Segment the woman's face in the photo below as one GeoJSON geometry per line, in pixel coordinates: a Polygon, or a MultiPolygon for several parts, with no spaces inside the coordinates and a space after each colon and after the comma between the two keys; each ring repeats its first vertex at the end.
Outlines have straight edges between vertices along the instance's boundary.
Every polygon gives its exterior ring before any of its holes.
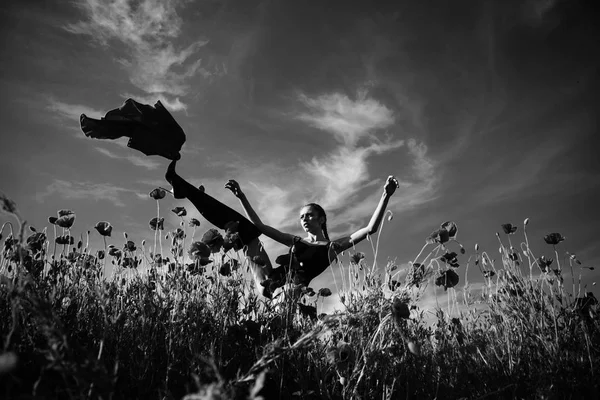
{"type": "Polygon", "coordinates": [[[300,214],[300,223],[304,230],[308,233],[317,234],[322,231],[322,225],[324,221],[324,217],[320,216],[317,210],[310,206],[306,206],[301,209],[300,214]]]}

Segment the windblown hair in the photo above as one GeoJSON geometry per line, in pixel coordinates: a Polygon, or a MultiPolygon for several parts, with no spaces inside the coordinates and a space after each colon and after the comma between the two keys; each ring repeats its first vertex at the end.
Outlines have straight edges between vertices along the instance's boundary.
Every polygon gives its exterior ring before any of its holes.
{"type": "Polygon", "coordinates": [[[330,240],[327,229],[327,217],[325,212],[323,208],[319,205],[315,203],[309,203],[304,206],[305,207],[309,207],[314,208],[318,213],[320,217],[321,215],[325,219],[321,227],[324,235],[327,241],[331,241],[330,240]]]}

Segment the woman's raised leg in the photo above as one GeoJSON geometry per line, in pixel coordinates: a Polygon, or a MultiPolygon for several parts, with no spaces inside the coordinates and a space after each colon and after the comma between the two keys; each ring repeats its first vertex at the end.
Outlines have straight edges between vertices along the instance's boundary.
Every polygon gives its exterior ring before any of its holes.
{"type": "Polygon", "coordinates": [[[261,233],[256,226],[245,217],[238,212],[197,188],[179,176],[175,171],[176,161],[170,163],[165,176],[166,180],[172,185],[174,197],[180,199],[187,198],[197,209],[207,221],[221,229],[225,229],[226,224],[233,221],[239,222],[238,233],[244,246],[246,256],[250,265],[256,284],[266,297],[271,297],[263,289],[261,283],[266,280],[272,269],[272,265],[268,256],[259,240],[261,233]],[[259,257],[258,261],[255,257],[259,257]]]}

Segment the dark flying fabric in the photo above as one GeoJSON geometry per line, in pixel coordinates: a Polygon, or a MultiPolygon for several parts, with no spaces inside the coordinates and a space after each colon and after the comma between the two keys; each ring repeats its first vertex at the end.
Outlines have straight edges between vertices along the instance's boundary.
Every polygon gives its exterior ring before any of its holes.
{"type": "Polygon", "coordinates": [[[100,119],[89,118],[84,113],[80,117],[80,126],[86,136],[96,139],[116,139],[124,136],[129,138],[128,147],[138,150],[147,155],[159,155],[171,160],[177,160],[181,159],[180,150],[186,139],[185,134],[182,129],[165,107],[158,100],[154,106],[142,104],[132,99],[127,99],[121,107],[108,111],[104,117],[100,119]]]}

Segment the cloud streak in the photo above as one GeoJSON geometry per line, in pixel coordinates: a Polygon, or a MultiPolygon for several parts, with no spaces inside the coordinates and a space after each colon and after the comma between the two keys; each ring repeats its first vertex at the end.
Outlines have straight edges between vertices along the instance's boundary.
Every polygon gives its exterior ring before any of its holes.
{"type": "Polygon", "coordinates": [[[128,189],[105,183],[77,182],[72,182],[56,179],[42,192],[36,193],[35,197],[38,202],[42,203],[46,197],[57,195],[66,199],[92,199],[96,201],[104,200],[111,202],[114,206],[122,207],[126,206],[120,196],[125,193],[136,193],[134,190],[128,189]]]}
{"type": "MultiPolygon", "coordinates": [[[[183,22],[176,10],[184,1],[144,0],[138,3],[127,0],[117,0],[108,2],[97,0],[82,0],[78,3],[88,20],[66,25],[65,29],[73,34],[88,35],[94,40],[106,47],[113,41],[125,46],[129,57],[117,59],[118,63],[129,73],[131,83],[146,93],[156,95],[185,96],[189,89],[188,80],[198,75],[208,79],[212,74],[202,66],[202,60],[195,55],[209,40],[197,40],[186,47],[178,49],[173,42],[181,36],[183,22]]],[[[178,98],[169,101],[162,97],[166,104],[175,106],[173,110],[186,109],[178,98]]]]}

